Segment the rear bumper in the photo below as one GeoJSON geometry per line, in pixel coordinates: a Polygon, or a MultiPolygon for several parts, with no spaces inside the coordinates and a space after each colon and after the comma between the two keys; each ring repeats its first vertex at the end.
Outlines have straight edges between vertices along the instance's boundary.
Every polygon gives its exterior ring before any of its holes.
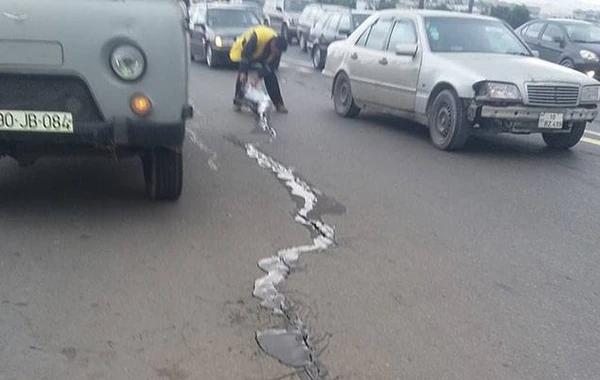
{"type": "Polygon", "coordinates": [[[48,133],[0,131],[0,146],[5,150],[16,144],[22,146],[33,145],[37,146],[44,145],[60,145],[75,146],[79,145],[99,147],[120,146],[137,148],[162,146],[167,147],[181,146],[185,136],[185,124],[184,120],[171,124],[162,124],[126,119],[115,119],[110,122],[93,122],[74,124],[73,133],[48,133]]]}

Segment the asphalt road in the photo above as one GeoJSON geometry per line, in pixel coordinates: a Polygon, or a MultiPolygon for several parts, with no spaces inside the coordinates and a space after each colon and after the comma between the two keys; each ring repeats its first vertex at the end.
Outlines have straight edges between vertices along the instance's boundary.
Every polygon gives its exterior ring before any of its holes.
{"type": "MultiPolygon", "coordinates": [[[[465,151],[450,154],[433,149],[423,128],[395,118],[366,114],[354,120],[338,118],[333,112],[325,79],[308,67],[308,59],[291,50],[279,74],[290,114],[273,116],[271,123],[277,134],[275,139],[258,129],[250,113],[235,113],[230,109],[235,71],[192,65],[191,94],[196,111],[185,145],[185,193],[177,203],[152,203],[144,198],[141,165],[137,160],[119,162],[47,158],[26,169],[7,159],[0,161],[0,380],[41,379],[168,379],[307,379],[307,374],[279,363],[256,344],[255,332],[273,328],[302,327],[308,334],[305,344],[320,377],[356,380],[422,379],[433,380],[597,379],[600,373],[600,305],[598,216],[600,212],[600,125],[592,125],[585,141],[569,152],[556,153],[546,149],[539,136],[504,136],[470,141],[465,151]],[[321,222],[335,228],[335,245],[303,254],[277,289],[286,297],[288,321],[264,308],[253,294],[254,281],[265,275],[256,264],[285,248],[310,246],[321,222]],[[309,228],[294,219],[308,207],[309,228]]],[[[280,356],[290,348],[285,345],[274,352],[280,356]]]]}

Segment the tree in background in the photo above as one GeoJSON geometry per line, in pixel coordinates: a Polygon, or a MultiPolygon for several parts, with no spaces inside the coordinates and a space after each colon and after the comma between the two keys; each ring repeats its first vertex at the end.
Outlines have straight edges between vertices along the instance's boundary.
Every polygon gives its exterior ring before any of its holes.
{"type": "Polygon", "coordinates": [[[529,9],[524,5],[514,5],[510,6],[491,6],[490,16],[498,18],[504,20],[514,28],[516,28],[531,20],[529,9]]]}
{"type": "Polygon", "coordinates": [[[437,10],[448,11],[452,11],[452,7],[451,9],[447,4],[438,4],[432,9],[437,10]]]}
{"type": "Polygon", "coordinates": [[[419,0],[418,7],[418,9],[424,9],[425,7],[425,0],[419,0]]]}
{"type": "Polygon", "coordinates": [[[468,13],[472,13],[473,12],[474,4],[475,0],[469,0],[468,7],[468,13]]]}

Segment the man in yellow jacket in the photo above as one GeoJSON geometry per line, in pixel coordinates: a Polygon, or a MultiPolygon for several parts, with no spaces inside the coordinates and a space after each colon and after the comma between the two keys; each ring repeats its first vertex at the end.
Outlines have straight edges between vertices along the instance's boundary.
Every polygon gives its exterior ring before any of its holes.
{"type": "Polygon", "coordinates": [[[237,38],[230,51],[230,59],[234,62],[239,63],[239,69],[235,88],[234,107],[238,112],[241,108],[243,96],[244,86],[248,78],[248,72],[251,66],[260,66],[259,77],[264,79],[266,88],[269,95],[278,112],[283,113],[288,113],[287,109],[284,104],[275,70],[279,65],[282,53],[287,50],[287,40],[279,35],[272,29],[266,26],[260,25],[249,29],[237,38]]]}

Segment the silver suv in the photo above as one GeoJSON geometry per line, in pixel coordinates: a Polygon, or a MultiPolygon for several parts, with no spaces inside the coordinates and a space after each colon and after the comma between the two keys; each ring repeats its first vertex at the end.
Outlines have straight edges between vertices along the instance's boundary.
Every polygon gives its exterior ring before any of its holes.
{"type": "Polygon", "coordinates": [[[90,0],[57,0],[53,1],[21,0],[5,4],[0,15],[0,155],[11,156],[23,164],[33,163],[38,157],[51,154],[87,154],[99,151],[110,153],[113,157],[138,156],[142,158],[148,193],[154,199],[178,199],[182,190],[182,150],[186,119],[192,116],[192,110],[188,103],[188,73],[189,55],[187,39],[187,6],[176,0],[130,0],[121,2],[90,0]]]}

